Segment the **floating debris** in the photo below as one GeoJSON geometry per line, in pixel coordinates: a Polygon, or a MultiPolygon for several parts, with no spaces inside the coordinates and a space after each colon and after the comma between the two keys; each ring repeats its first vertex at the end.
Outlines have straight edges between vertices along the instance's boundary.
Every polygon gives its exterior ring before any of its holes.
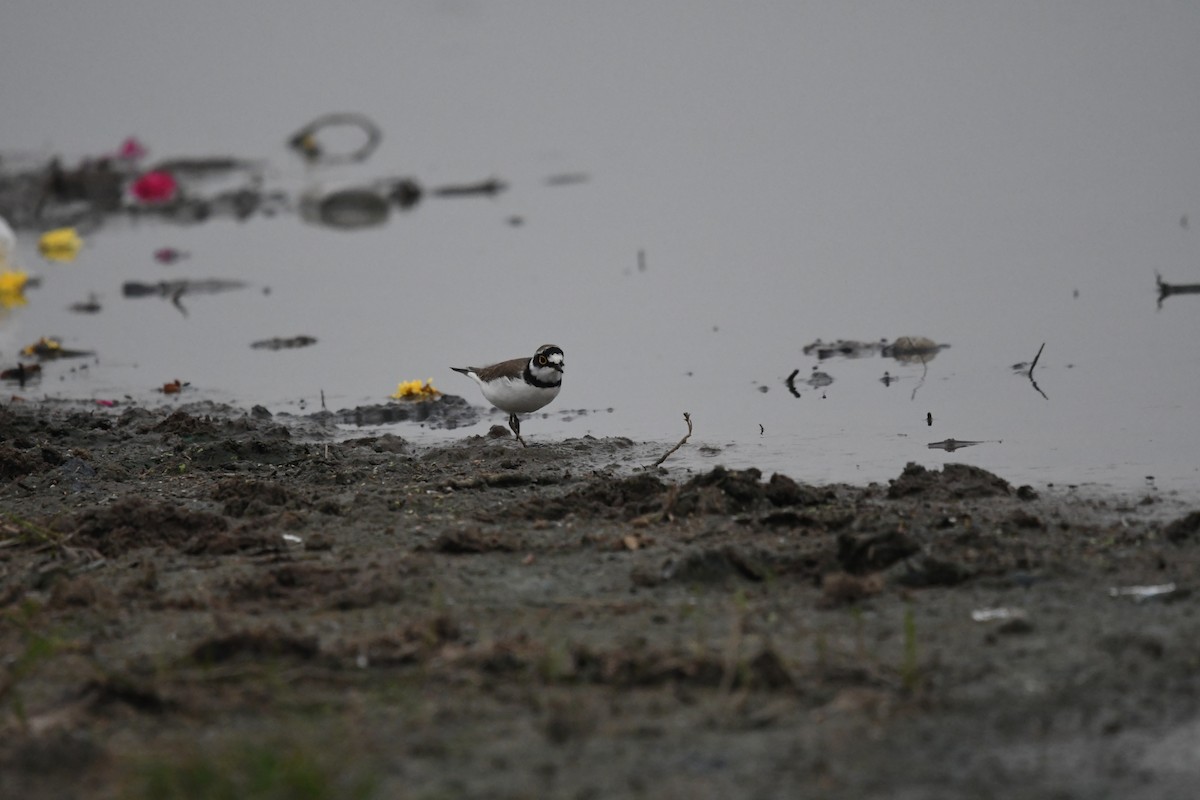
{"type": "Polygon", "coordinates": [[[303,335],[285,338],[277,337],[253,342],[250,346],[254,349],[259,349],[276,350],[298,348],[309,346],[318,342],[315,337],[303,335]]]}
{"type": "Polygon", "coordinates": [[[187,311],[181,301],[185,295],[202,294],[210,294],[244,288],[248,285],[240,281],[221,279],[204,279],[200,280],[186,280],[164,281],[153,283],[143,283],[132,281],[124,283],[122,289],[123,296],[130,298],[153,296],[168,298],[186,317],[187,311]]]}
{"type": "Polygon", "coordinates": [[[67,309],[75,313],[84,313],[93,314],[101,311],[102,307],[95,293],[90,293],[87,300],[71,304],[67,309]]]}
{"type": "Polygon", "coordinates": [[[39,240],[39,251],[44,258],[51,261],[66,263],[74,261],[83,245],[83,241],[74,227],[65,227],[51,230],[44,233],[39,240]]]}
{"type": "Polygon", "coordinates": [[[155,260],[163,264],[169,265],[190,257],[190,253],[170,247],[165,247],[155,250],[154,255],[155,260]]]}
{"type": "Polygon", "coordinates": [[[1138,585],[1122,587],[1113,587],[1109,589],[1109,597],[1128,597],[1139,603],[1151,600],[1166,599],[1173,599],[1176,595],[1183,596],[1173,581],[1165,584],[1151,585],[1138,585]]]}
{"type": "Polygon", "coordinates": [[[208,180],[240,172],[255,171],[260,168],[254,162],[225,156],[210,156],[206,157],[192,157],[178,158],[160,162],[148,171],[169,173],[177,180],[208,180]]]}
{"type": "Polygon", "coordinates": [[[131,136],[125,139],[117,150],[112,156],[119,160],[132,163],[138,162],[148,154],[148,150],[142,142],[135,137],[131,136]]]}
{"type": "Polygon", "coordinates": [[[1159,295],[1157,303],[1157,307],[1161,310],[1163,301],[1168,297],[1173,295],[1190,294],[1200,294],[1200,284],[1169,284],[1163,281],[1160,275],[1156,272],[1156,282],[1159,295]]]}
{"type": "Polygon", "coordinates": [[[53,158],[43,170],[34,173],[16,176],[15,184],[24,185],[27,196],[23,204],[8,209],[21,215],[13,221],[24,227],[43,226],[47,220],[63,219],[59,224],[69,225],[80,219],[94,218],[98,214],[116,211],[121,208],[125,175],[111,159],[86,160],[74,169],[65,169],[58,158],[53,158]]]}
{"type": "Polygon", "coordinates": [[[380,189],[366,187],[342,189],[326,193],[314,186],[302,195],[299,208],[302,219],[307,222],[345,230],[377,226],[386,222],[392,205],[380,189]]]}
{"type": "Polygon", "coordinates": [[[36,363],[30,364],[19,363],[16,368],[3,369],[0,373],[0,379],[16,381],[22,389],[28,381],[41,376],[41,365],[36,363]]]}
{"type": "MultiPolygon", "coordinates": [[[[890,343],[883,339],[878,342],[868,342],[849,340],[839,340],[828,343],[819,339],[802,348],[805,355],[815,355],[821,360],[837,356],[849,358],[860,358],[878,353],[884,357],[893,358],[902,363],[921,363],[923,370],[920,379],[912,390],[911,397],[915,400],[916,394],[923,385],[928,372],[928,363],[943,349],[948,348],[949,344],[939,344],[927,337],[911,336],[903,336],[890,343]]],[[[895,379],[885,373],[884,384],[889,385],[895,379]]]]}
{"type": "Polygon", "coordinates": [[[545,185],[559,187],[584,183],[590,181],[590,176],[586,173],[561,173],[547,176],[544,180],[545,185]]]}
{"type": "MultiPolygon", "coordinates": [[[[818,370],[815,366],[809,378],[803,383],[814,389],[819,389],[830,385],[834,382],[834,378],[827,373],[818,370]]],[[[796,380],[801,370],[797,369],[788,375],[784,382],[786,387],[793,396],[799,398],[801,395],[796,386],[796,380]]],[[[766,392],[770,388],[762,385],[758,391],[766,392]]]]}
{"type": "MultiPolygon", "coordinates": [[[[57,156],[12,173],[7,161],[0,163],[0,213],[18,230],[77,227],[90,233],[104,223],[109,216],[122,215],[131,218],[152,218],[182,224],[194,224],[225,216],[242,221],[254,216],[272,216],[280,212],[298,212],[308,221],[335,228],[350,229],[379,225],[387,218],[388,208],[412,209],[426,194],[420,183],[409,177],[381,177],[361,187],[343,187],[336,191],[310,190],[295,196],[290,190],[266,187],[279,173],[266,163],[227,156],[174,158],[143,166],[146,147],[131,137],[117,152],[84,159],[76,166],[65,166],[57,156]],[[216,180],[234,183],[213,193],[206,184],[216,180]]],[[[362,114],[342,113],[322,115],[292,135],[287,144],[311,164],[319,166],[365,161],[383,139],[379,127],[362,114]]],[[[443,197],[499,195],[509,184],[494,177],[474,182],[444,184],[433,193],[443,197]]],[[[79,251],[69,242],[53,246],[46,242],[46,258],[70,261],[79,251]]],[[[586,178],[581,175],[566,175],[550,182],[557,185],[586,178]]],[[[509,215],[510,225],[524,222],[519,215],[509,215]]]]}
{"type": "Polygon", "coordinates": [[[310,164],[328,164],[361,162],[370,156],[382,141],[382,130],[369,118],[359,113],[330,113],[317,118],[294,133],[288,140],[288,146],[295,151],[310,164]],[[355,128],[362,132],[366,139],[357,147],[340,152],[331,152],[318,140],[318,135],[325,131],[327,141],[330,137],[327,129],[336,128],[355,128]]]}
{"type": "MultiPolygon", "coordinates": [[[[927,447],[930,449],[940,449],[949,452],[953,452],[958,449],[981,444],[988,443],[986,440],[973,441],[959,440],[949,438],[939,442],[928,443],[927,447]]],[[[927,424],[931,424],[931,416],[927,415],[927,424]]]]}
{"type": "Polygon", "coordinates": [[[29,284],[29,275],[23,271],[3,269],[0,273],[0,309],[9,309],[25,305],[27,301],[24,295],[24,290],[29,284]]]}
{"type": "Polygon", "coordinates": [[[61,341],[52,337],[42,337],[36,342],[23,348],[21,352],[24,356],[36,357],[42,360],[51,360],[59,358],[72,358],[94,355],[93,351],[70,350],[62,347],[61,341]]]}
{"type": "Polygon", "coordinates": [[[410,178],[402,178],[393,180],[391,187],[387,192],[387,197],[398,207],[405,210],[411,208],[417,204],[423,195],[423,190],[417,180],[410,178]]]}
{"type": "Polygon", "coordinates": [[[905,363],[912,363],[923,362],[935,357],[940,350],[950,346],[948,345],[940,345],[927,337],[911,336],[903,336],[897,338],[893,343],[882,348],[881,353],[884,357],[890,357],[905,363]]]}
{"type": "Polygon", "coordinates": [[[849,358],[859,358],[878,354],[886,344],[886,339],[878,342],[864,342],[849,340],[839,340],[827,343],[819,339],[802,348],[805,355],[816,355],[819,360],[823,360],[837,356],[849,358]]]}
{"type": "Polygon", "coordinates": [[[399,383],[395,392],[390,396],[394,399],[416,401],[432,399],[440,397],[442,393],[433,386],[432,377],[425,381],[417,380],[407,381],[399,383]]]}
{"type": "Polygon", "coordinates": [[[834,382],[834,378],[826,372],[818,371],[814,368],[814,370],[806,382],[811,388],[822,388],[832,384],[834,382]]]}
{"type": "Polygon", "coordinates": [[[169,172],[160,170],[145,173],[136,179],[130,186],[130,191],[135,198],[144,203],[155,204],[168,202],[173,199],[178,191],[178,185],[174,176],[169,172]]]}
{"type": "Polygon", "coordinates": [[[949,347],[949,344],[939,344],[927,337],[913,336],[902,336],[890,343],[885,339],[873,342],[840,339],[833,342],[825,342],[819,339],[805,346],[802,351],[806,355],[816,355],[818,359],[823,360],[834,357],[861,358],[878,354],[888,358],[893,358],[904,363],[925,362],[935,357],[938,352],[949,347]]]}
{"type": "Polygon", "coordinates": [[[505,191],[508,187],[506,183],[496,178],[492,178],[472,184],[465,184],[447,185],[433,190],[433,194],[445,197],[478,195],[493,196],[505,191]]]}

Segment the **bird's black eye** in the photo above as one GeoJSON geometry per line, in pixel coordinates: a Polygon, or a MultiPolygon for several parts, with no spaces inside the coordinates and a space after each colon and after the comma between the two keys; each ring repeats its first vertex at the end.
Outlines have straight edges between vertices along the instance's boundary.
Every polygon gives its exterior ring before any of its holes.
{"type": "Polygon", "coordinates": [[[547,364],[547,358],[543,355],[538,355],[538,365],[543,366],[547,364]]]}

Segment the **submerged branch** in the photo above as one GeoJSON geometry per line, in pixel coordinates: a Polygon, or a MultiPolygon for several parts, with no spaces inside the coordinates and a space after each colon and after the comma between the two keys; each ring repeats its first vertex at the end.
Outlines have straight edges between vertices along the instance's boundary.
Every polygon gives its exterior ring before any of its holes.
{"type": "Polygon", "coordinates": [[[1028,377],[1033,387],[1043,398],[1048,400],[1046,394],[1042,391],[1033,377],[1033,371],[1036,366],[1046,344],[1043,342],[1033,360],[1028,371],[1028,377]]]}

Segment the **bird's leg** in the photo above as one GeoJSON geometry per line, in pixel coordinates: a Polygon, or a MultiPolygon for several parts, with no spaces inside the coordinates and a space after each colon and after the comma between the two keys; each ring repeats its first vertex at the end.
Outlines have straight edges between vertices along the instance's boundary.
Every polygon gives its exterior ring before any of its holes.
{"type": "Polygon", "coordinates": [[[527,445],[522,438],[520,434],[520,423],[517,414],[511,412],[509,422],[510,427],[513,431],[518,442],[520,442],[523,447],[527,447],[527,445]]]}

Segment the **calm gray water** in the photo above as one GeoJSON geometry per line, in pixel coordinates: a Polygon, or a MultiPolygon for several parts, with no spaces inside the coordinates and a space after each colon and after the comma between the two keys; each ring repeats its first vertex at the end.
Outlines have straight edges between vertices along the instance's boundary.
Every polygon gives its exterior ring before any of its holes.
{"type": "MultiPolygon", "coordinates": [[[[1148,484],[1194,496],[1200,486],[1200,295],[1170,297],[1157,309],[1154,272],[1175,283],[1200,283],[1200,5],[1061,4],[631,3],[45,3],[16,0],[0,11],[0,153],[30,158],[98,156],[135,134],[159,157],[231,155],[263,161],[267,188],[297,192],[407,174],[430,186],[500,177],[510,189],[494,198],[431,198],[371,230],[339,231],[306,224],[293,214],[183,226],[151,221],[105,225],[72,265],[42,262],[33,235],[22,234],[17,257],[43,284],[0,321],[0,358],[9,366],[22,345],[51,334],[100,355],[84,369],[56,363],[28,394],[164,402],[152,389],[175,377],[191,383],[187,397],[292,411],[383,402],[401,380],[421,378],[483,405],[473,384],[447,367],[521,356],[550,341],[567,352],[566,386],[551,412],[522,426],[530,440],[587,434],[675,442],[690,411],[696,432],[676,463],[754,465],[807,480],[864,482],[896,476],[905,463],[973,462],[1018,483],[1091,483],[1133,490],[1148,484]],[[307,168],[284,143],[299,126],[331,110],[367,113],[385,132],[379,151],[355,167],[307,168]],[[875,357],[821,362],[834,383],[793,396],[783,382],[796,369],[802,382],[819,362],[801,349],[816,338],[873,340],[919,335],[952,345],[923,366],[875,357]],[[122,282],[183,279],[245,280],[249,289],[186,299],[187,316],[163,299],[121,297],[122,282]],[[249,348],[255,339],[314,335],[316,346],[278,353],[249,348]],[[190,252],[191,258],[165,267],[151,257],[163,245],[190,252]],[[926,447],[945,438],[988,442],[951,453],[926,447]],[[92,316],[66,310],[94,291],[104,310],[92,316]],[[1033,385],[1011,365],[1030,361],[1045,342],[1033,385]],[[564,174],[587,180],[553,185],[564,174]]],[[[464,435],[399,425],[395,433],[425,441],[464,435]]]]}

